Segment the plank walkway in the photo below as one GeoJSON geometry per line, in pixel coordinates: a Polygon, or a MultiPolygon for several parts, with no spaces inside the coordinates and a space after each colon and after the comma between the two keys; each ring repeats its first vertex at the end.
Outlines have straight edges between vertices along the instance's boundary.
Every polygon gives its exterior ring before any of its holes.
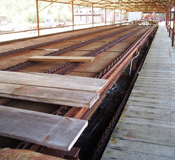
{"type": "Polygon", "coordinates": [[[21,109],[14,108],[0,105],[0,136],[4,136],[37,144],[56,149],[64,150],[65,151],[69,151],[72,147],[88,124],[88,121],[84,120],[77,119],[65,117],[49,114],[21,109]]]}
{"type": "Polygon", "coordinates": [[[91,108],[98,99],[100,95],[99,95],[98,91],[103,88],[106,84],[108,80],[102,79],[73,76],[59,75],[54,75],[39,73],[26,73],[16,72],[0,71],[0,96],[2,97],[18,99],[47,103],[65,105],[79,107],[91,108]]]}
{"type": "Polygon", "coordinates": [[[121,117],[112,134],[109,142],[102,157],[102,160],[111,160],[115,159],[120,160],[175,160],[175,53],[173,48],[171,48],[171,42],[167,32],[165,26],[161,24],[157,32],[151,47],[144,64],[140,72],[137,80],[127,103],[121,117]]]}

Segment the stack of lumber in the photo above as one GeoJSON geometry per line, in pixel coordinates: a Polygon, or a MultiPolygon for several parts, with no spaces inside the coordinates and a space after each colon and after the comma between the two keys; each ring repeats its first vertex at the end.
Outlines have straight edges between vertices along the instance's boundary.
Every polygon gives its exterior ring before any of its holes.
{"type": "MultiPolygon", "coordinates": [[[[52,74],[34,73],[8,72],[10,71],[0,71],[0,96],[10,98],[33,101],[72,106],[90,108],[98,100],[99,96],[99,92],[106,84],[108,80],[100,79],[70,76],[56,75],[52,74]]],[[[75,143],[81,134],[88,124],[88,121],[54,115],[50,114],[31,111],[5,106],[0,105],[0,136],[3,136],[21,140],[60,150],[69,151],[75,143]]]]}
{"type": "Polygon", "coordinates": [[[91,108],[98,99],[99,95],[98,91],[104,87],[108,80],[102,79],[88,78],[84,77],[56,75],[51,74],[35,73],[7,72],[9,71],[0,71],[0,96],[2,97],[18,99],[25,100],[40,102],[56,104],[72,106],[80,107],[84,107],[91,108]]]}

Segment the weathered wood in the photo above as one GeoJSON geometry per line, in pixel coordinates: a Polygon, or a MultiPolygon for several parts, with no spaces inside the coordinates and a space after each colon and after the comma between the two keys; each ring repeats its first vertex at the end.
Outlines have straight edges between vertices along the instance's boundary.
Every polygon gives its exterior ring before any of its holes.
{"type": "Polygon", "coordinates": [[[39,112],[30,111],[3,106],[0,106],[0,135],[3,136],[17,139],[37,144],[52,148],[68,151],[69,151],[77,140],[78,138],[86,127],[88,123],[87,121],[83,120],[75,119],[66,117],[62,117],[57,115],[48,114],[39,112]]]}
{"type": "Polygon", "coordinates": [[[28,61],[57,61],[72,62],[91,62],[96,59],[94,58],[96,57],[80,57],[74,56],[76,57],[70,56],[32,56],[34,57],[30,57],[29,56],[28,61]]]}
{"type": "Polygon", "coordinates": [[[74,76],[70,76],[53,74],[35,73],[28,73],[4,71],[0,71],[0,83],[20,84],[26,85],[37,86],[54,88],[67,89],[79,90],[88,91],[93,91],[97,92],[105,86],[108,80],[103,79],[91,78],[74,76]]]}
{"type": "Polygon", "coordinates": [[[97,101],[99,97],[99,93],[96,93],[99,91],[107,84],[108,80],[102,79],[91,78],[72,76],[54,75],[39,73],[24,73],[16,72],[0,71],[0,96],[2,97],[19,99],[32,101],[64,105],[80,107],[85,107],[90,108],[97,101]]]}
{"type": "MultiPolygon", "coordinates": [[[[113,147],[110,147],[106,149],[103,155],[102,160],[113,160],[117,159],[121,160],[125,160],[127,156],[127,160],[151,160],[149,159],[154,160],[165,160],[165,157],[162,157],[157,155],[150,154],[138,152],[128,151],[123,151],[122,149],[113,147]]],[[[174,160],[174,158],[172,158],[166,157],[169,160],[174,160]]]]}
{"type": "MultiPolygon", "coordinates": [[[[128,140],[115,138],[115,143],[110,143],[109,148],[113,148],[117,150],[121,150],[127,152],[135,152],[135,154],[140,153],[144,153],[144,154],[160,156],[160,157],[173,158],[175,157],[175,148],[173,147],[161,145],[159,145],[152,143],[146,143],[141,141],[135,140],[137,141],[132,141],[132,143],[131,144],[131,140],[128,140]],[[116,145],[117,143],[117,147],[116,149],[116,145]]],[[[118,159],[120,159],[119,156],[118,159]]]]}
{"type": "Polygon", "coordinates": [[[172,101],[170,100],[175,100],[175,97],[171,97],[173,96],[169,94],[167,95],[163,95],[159,94],[161,95],[157,94],[151,94],[148,92],[146,93],[132,93],[131,96],[134,96],[139,98],[142,97],[146,98],[157,99],[169,100],[172,101]]]}
{"type": "Polygon", "coordinates": [[[167,159],[172,160],[175,156],[175,106],[175,72],[174,70],[175,66],[174,55],[172,59],[171,43],[167,43],[165,46],[165,41],[168,41],[166,34],[166,31],[159,31],[163,28],[161,26],[153,42],[150,50],[138,77],[124,110],[118,123],[113,132],[109,142],[101,159],[103,160],[118,159],[138,160],[143,159],[147,160],[152,159],[163,159],[161,160],[167,159]]]}
{"type": "Polygon", "coordinates": [[[40,102],[55,104],[58,104],[71,106],[84,107],[91,108],[93,104],[97,101],[99,97],[99,93],[86,91],[74,90],[63,89],[55,88],[42,87],[25,85],[15,84],[0,83],[0,95],[1,97],[12,98],[18,99],[25,100],[40,102]]]}
{"type": "Polygon", "coordinates": [[[38,160],[64,160],[66,159],[51,156],[44,154],[43,154],[29,150],[19,149],[15,149],[5,148],[1,150],[0,151],[0,156],[2,160],[6,160],[10,158],[11,159],[15,160],[20,159],[31,160],[29,159],[38,160]]]}
{"type": "Polygon", "coordinates": [[[164,121],[168,121],[175,122],[175,115],[172,115],[174,111],[170,112],[166,112],[168,111],[165,109],[157,110],[159,109],[153,109],[147,108],[147,110],[142,110],[137,107],[135,108],[139,110],[135,110],[131,109],[129,110],[128,108],[126,112],[126,109],[123,115],[123,116],[130,117],[144,118],[154,120],[160,120],[160,119],[164,121]]]}
{"type": "Polygon", "coordinates": [[[142,101],[136,100],[138,101],[130,99],[127,103],[127,104],[135,106],[141,106],[151,108],[149,107],[163,108],[167,108],[165,109],[170,108],[168,109],[174,108],[175,104],[175,103],[170,103],[166,104],[162,103],[155,103],[147,101],[142,101]]]}

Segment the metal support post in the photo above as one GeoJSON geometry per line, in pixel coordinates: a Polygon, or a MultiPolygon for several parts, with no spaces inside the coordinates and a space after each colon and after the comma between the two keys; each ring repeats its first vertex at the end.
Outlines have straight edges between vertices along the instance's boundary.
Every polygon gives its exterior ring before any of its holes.
{"type": "Polygon", "coordinates": [[[72,0],[72,28],[74,31],[74,5],[72,0]]]}
{"type": "Polygon", "coordinates": [[[175,0],[174,0],[173,9],[173,23],[172,36],[172,46],[174,46],[174,36],[175,22],[175,0]]]}
{"type": "Polygon", "coordinates": [[[168,12],[166,12],[166,20],[165,18],[166,24],[166,28],[168,28],[167,24],[168,18],[168,12]]]}
{"type": "Polygon", "coordinates": [[[36,0],[36,4],[37,14],[37,26],[38,36],[40,36],[40,32],[39,21],[39,17],[38,4],[38,0],[36,0]]]}
{"type": "Polygon", "coordinates": [[[106,6],[105,8],[105,26],[106,24],[106,6]]]}
{"type": "Polygon", "coordinates": [[[170,5],[170,12],[169,10],[170,16],[170,26],[169,33],[169,37],[171,37],[171,17],[172,19],[171,12],[171,3],[170,5]]]}
{"type": "Polygon", "coordinates": [[[115,23],[115,8],[114,10],[114,25],[115,23]]]}
{"type": "Polygon", "coordinates": [[[92,27],[94,27],[94,4],[92,4],[92,27]]]}

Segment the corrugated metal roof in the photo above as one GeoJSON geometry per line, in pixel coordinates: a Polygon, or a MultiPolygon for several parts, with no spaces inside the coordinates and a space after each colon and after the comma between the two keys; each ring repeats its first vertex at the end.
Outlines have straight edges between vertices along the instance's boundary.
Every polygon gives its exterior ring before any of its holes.
{"type": "Polygon", "coordinates": [[[74,5],[88,6],[92,6],[92,3],[95,8],[101,8],[112,9],[117,9],[129,11],[134,11],[151,12],[166,12],[168,9],[171,3],[173,3],[173,0],[40,0],[38,1],[52,2],[61,3],[72,4],[72,1],[74,5]]]}

